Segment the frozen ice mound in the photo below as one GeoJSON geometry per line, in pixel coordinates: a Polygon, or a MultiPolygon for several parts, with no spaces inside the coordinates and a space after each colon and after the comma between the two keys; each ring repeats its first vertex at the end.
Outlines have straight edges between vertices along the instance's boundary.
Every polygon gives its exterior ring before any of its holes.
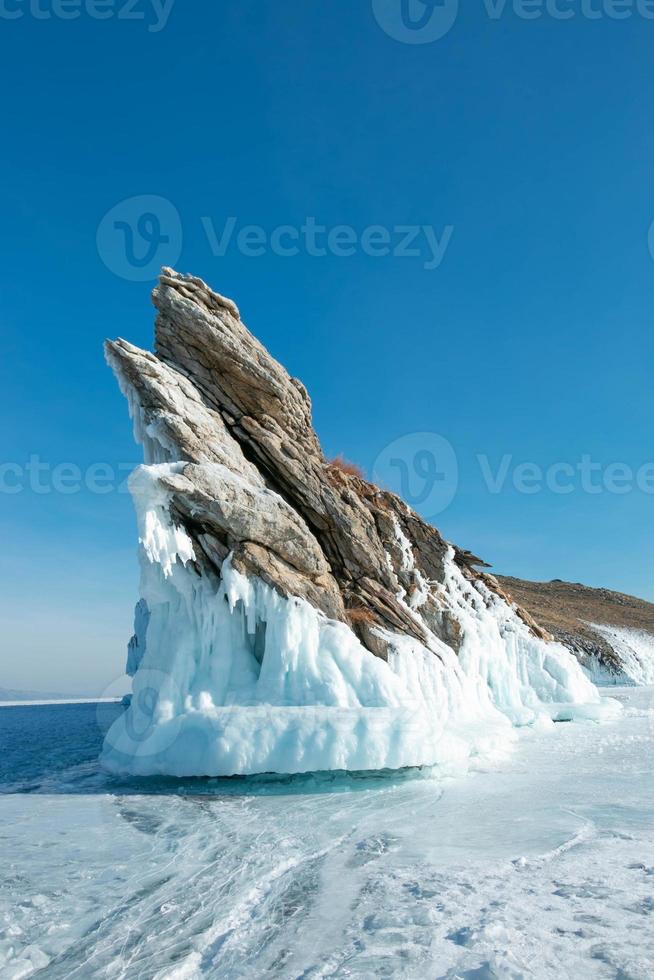
{"type": "Polygon", "coordinates": [[[328,770],[374,770],[437,765],[446,772],[461,771],[475,755],[491,756],[507,750],[521,725],[550,725],[555,720],[602,719],[618,711],[613,702],[603,700],[565,647],[536,638],[508,605],[484,587],[467,581],[449,554],[442,596],[462,625],[464,640],[458,653],[431,633],[425,646],[414,638],[388,632],[388,663],[366,649],[347,624],[329,619],[300,597],[286,598],[257,578],[247,577],[233,568],[229,558],[223,562],[220,579],[199,574],[194,564],[193,542],[171,516],[169,494],[160,481],[184,464],[166,463],[139,467],[129,480],[138,515],[142,590],[136,619],[144,633],[138,642],[142,655],[135,667],[132,703],[107,733],[101,761],[109,771],[139,775],[216,776],[269,772],[288,773],[328,770]]]}

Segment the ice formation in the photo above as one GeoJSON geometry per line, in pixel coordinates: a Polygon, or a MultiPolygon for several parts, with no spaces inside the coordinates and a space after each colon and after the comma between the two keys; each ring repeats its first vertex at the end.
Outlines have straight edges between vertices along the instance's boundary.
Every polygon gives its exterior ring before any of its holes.
{"type": "Polygon", "coordinates": [[[154,298],[159,308],[157,357],[119,341],[108,346],[108,359],[128,400],[137,441],[143,445],[145,461],[129,478],[139,529],[141,586],[127,668],[134,680],[131,703],[107,734],[101,760],[111,772],[192,776],[439,766],[448,771],[465,767],[472,756],[504,752],[521,726],[547,726],[560,720],[608,718],[620,708],[603,699],[566,648],[545,638],[521,611],[510,606],[488,576],[474,572],[462,555],[396,497],[354,476],[330,472],[311,427],[308,395],[244,329],[235,307],[197,280],[167,271],[154,298]]]}
{"type": "Polygon", "coordinates": [[[472,755],[502,751],[514,738],[514,727],[578,718],[598,719],[616,710],[603,700],[565,647],[536,638],[510,607],[482,585],[467,582],[449,552],[442,596],[462,624],[464,640],[458,653],[430,632],[427,646],[411,637],[387,634],[391,650],[387,663],[364,648],[348,625],[327,618],[302,598],[282,596],[259,579],[243,576],[225,559],[220,580],[197,574],[192,540],[171,518],[169,497],[159,478],[179,471],[185,464],[165,463],[139,467],[129,480],[138,516],[141,570],[141,599],[137,607],[138,663],[130,646],[130,668],[134,675],[132,704],[108,732],[102,760],[108,769],[144,775],[159,774],[190,776],[333,770],[373,770],[429,765],[460,769],[472,755]]]}
{"type": "Polygon", "coordinates": [[[588,672],[593,682],[604,685],[615,684],[654,685],[654,637],[646,631],[622,627],[588,623],[589,626],[609,643],[617,655],[622,666],[621,672],[617,674],[598,669],[588,672]]]}

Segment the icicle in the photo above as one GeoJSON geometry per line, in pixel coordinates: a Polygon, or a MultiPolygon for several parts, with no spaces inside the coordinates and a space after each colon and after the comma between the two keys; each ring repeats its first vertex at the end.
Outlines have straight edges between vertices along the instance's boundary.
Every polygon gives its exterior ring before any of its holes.
{"type": "MultiPolygon", "coordinates": [[[[330,620],[300,598],[285,599],[261,581],[243,576],[225,559],[219,584],[197,574],[192,541],[171,519],[169,494],[160,483],[161,475],[178,472],[183,463],[140,466],[129,479],[139,523],[142,599],[148,608],[147,637],[135,672],[131,705],[107,734],[102,761],[110,770],[140,774],[214,775],[342,769],[377,769],[436,764],[448,771],[459,770],[473,757],[505,751],[515,737],[515,725],[540,724],[571,717],[600,717],[615,710],[600,697],[566,648],[536,639],[508,606],[481,584],[474,588],[447,554],[445,584],[437,589],[463,626],[463,642],[459,654],[430,633],[427,647],[406,636],[385,634],[392,648],[388,664],[370,654],[347,625],[330,620]]],[[[422,580],[417,611],[432,587],[422,580]]]]}

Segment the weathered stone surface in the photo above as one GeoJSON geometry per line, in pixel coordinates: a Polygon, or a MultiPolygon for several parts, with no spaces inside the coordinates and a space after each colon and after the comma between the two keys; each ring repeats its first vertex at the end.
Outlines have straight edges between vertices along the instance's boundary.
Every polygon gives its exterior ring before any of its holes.
{"type": "Polygon", "coordinates": [[[268,548],[249,542],[242,542],[235,550],[232,563],[236,569],[247,575],[257,575],[286,597],[297,596],[305,599],[330,618],[344,621],[346,617],[342,597],[333,576],[328,573],[311,578],[303,575],[268,548]]]}
{"type": "MultiPolygon", "coordinates": [[[[129,400],[137,437],[144,443],[147,462],[185,461],[189,464],[161,476],[175,516],[195,542],[198,562],[211,575],[232,552],[235,568],[260,577],[284,595],[299,595],[330,616],[350,623],[366,646],[379,657],[387,654],[380,627],[425,641],[425,625],[456,649],[460,641],[460,625],[427,585],[443,582],[447,545],[442,536],[395,496],[326,460],[312,425],[310,399],[303,384],[290,376],[245,327],[234,303],[209,289],[201,280],[165,269],[152,296],[157,310],[154,354],[140,350],[123,340],[107,343],[107,358],[129,400]],[[420,617],[413,612],[413,602],[420,601],[420,617]]],[[[456,559],[469,577],[477,577],[475,556],[458,551],[456,559]]]]}
{"type": "Polygon", "coordinates": [[[123,340],[105,343],[106,358],[117,375],[123,391],[130,401],[130,410],[134,415],[136,398],[142,413],[142,419],[135,419],[135,431],[140,421],[143,428],[152,427],[161,449],[166,451],[170,459],[183,459],[195,462],[219,462],[252,484],[264,487],[264,481],[255,467],[247,461],[238,443],[230,437],[220,412],[208,406],[196,388],[184,375],[170,367],[150,352],[143,351],[123,340]]]}
{"type": "Polygon", "coordinates": [[[579,583],[570,583],[557,580],[549,582],[534,582],[502,576],[498,583],[510,601],[519,602],[523,615],[530,615],[555,639],[571,649],[583,665],[592,669],[594,664],[600,665],[609,674],[619,675],[623,666],[620,656],[613,648],[610,642],[593,628],[593,623],[638,631],[654,637],[654,604],[628,595],[601,588],[590,588],[579,583]]]}
{"type": "Polygon", "coordinates": [[[300,572],[310,577],[322,576],[329,572],[329,567],[316,540],[302,519],[279,495],[268,489],[248,482],[222,465],[190,463],[181,473],[162,476],[159,482],[170,491],[176,512],[207,529],[211,533],[224,536],[230,549],[245,541],[265,547],[300,572]]]}

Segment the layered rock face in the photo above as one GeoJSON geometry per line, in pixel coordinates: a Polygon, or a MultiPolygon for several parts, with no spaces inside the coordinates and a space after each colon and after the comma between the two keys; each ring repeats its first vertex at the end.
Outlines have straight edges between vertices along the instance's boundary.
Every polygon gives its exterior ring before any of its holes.
{"type": "Polygon", "coordinates": [[[148,729],[142,739],[129,736],[124,725],[112,733],[104,757],[110,767],[132,771],[198,774],[386,766],[430,763],[452,709],[464,715],[474,701],[476,717],[503,715],[521,723],[551,703],[550,717],[572,701],[598,706],[598,697],[564,649],[552,643],[526,612],[509,607],[497,582],[474,568],[479,560],[452,547],[399,498],[325,458],[311,423],[311,403],[305,387],[277,363],[242,323],[237,306],[196,278],[164,269],[153,297],[157,311],[154,354],[120,340],[106,343],[106,356],[129,403],[136,440],[143,445],[145,462],[131,481],[140,525],[142,585],[135,636],[130,644],[130,670],[135,676],[135,701],[129,711],[148,729]],[[375,710],[398,710],[386,726],[401,725],[385,749],[369,754],[372,735],[367,729],[375,710]],[[294,749],[279,749],[290,738],[284,711],[309,706],[319,712],[311,724],[303,714],[294,749]],[[425,716],[411,737],[402,728],[417,704],[425,716]],[[351,711],[339,736],[327,708],[351,711]],[[145,683],[154,698],[149,718],[142,698],[145,683]],[[231,709],[232,736],[225,735],[225,708],[231,709]],[[493,671],[504,690],[493,690],[493,671]],[[264,705],[269,714],[252,724],[264,705]],[[438,719],[426,717],[439,706],[438,719]]]}
{"type": "MultiPolygon", "coordinates": [[[[422,593],[424,581],[443,582],[446,545],[438,531],[413,512],[397,497],[327,462],[311,424],[311,401],[302,382],[289,376],[244,326],[234,303],[212,292],[201,280],[165,270],[152,296],[157,310],[154,356],[121,340],[106,343],[106,356],[132,401],[148,462],[189,461],[181,473],[162,477],[176,514],[194,541],[199,564],[218,568],[231,551],[235,569],[258,576],[283,594],[303,597],[331,618],[352,623],[363,642],[372,652],[384,655],[384,645],[375,623],[425,640],[423,621],[446,640],[457,642],[457,626],[434,592],[422,593]],[[420,620],[409,611],[420,600],[420,620]]],[[[460,553],[460,563],[470,575],[467,555],[460,553]]]]}
{"type": "Polygon", "coordinates": [[[499,583],[513,599],[521,604],[557,640],[571,649],[582,665],[597,683],[634,684],[654,684],[654,604],[628,595],[601,588],[591,588],[578,583],[570,583],[559,580],[547,582],[534,582],[501,576],[499,583]]]}

